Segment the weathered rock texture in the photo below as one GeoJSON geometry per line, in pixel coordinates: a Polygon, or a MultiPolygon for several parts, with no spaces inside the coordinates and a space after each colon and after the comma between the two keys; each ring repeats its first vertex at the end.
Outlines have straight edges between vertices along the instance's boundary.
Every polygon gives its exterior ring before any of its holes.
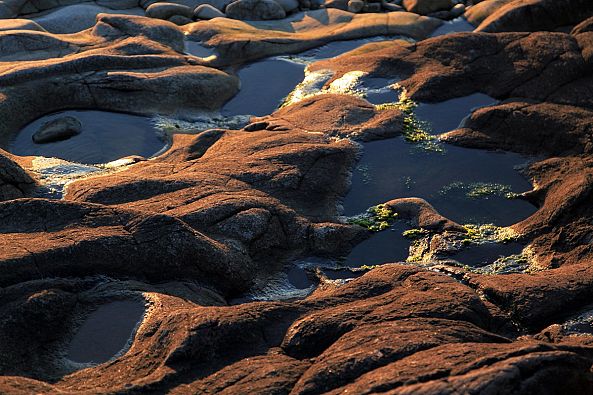
{"type": "MultiPolygon", "coordinates": [[[[587,310],[593,293],[593,231],[591,141],[593,22],[576,20],[588,13],[588,4],[574,1],[567,23],[577,25],[571,33],[549,32],[463,33],[406,44],[396,41],[371,44],[337,58],[313,64],[311,70],[331,69],[335,79],[350,71],[366,71],[370,77],[397,78],[414,100],[439,101],[483,91],[502,102],[473,112],[461,128],[441,135],[442,140],[470,147],[497,148],[538,155],[527,171],[536,187],[523,197],[538,205],[539,211],[511,228],[532,251],[531,273],[486,276],[447,266],[384,264],[347,283],[320,280],[318,289],[305,299],[228,305],[228,300],[246,290],[257,277],[279,271],[283,263],[306,255],[341,256],[369,234],[363,227],[342,223],[336,206],[347,191],[349,176],[361,148],[356,142],[392,137],[405,130],[405,114],[396,109],[382,109],[350,95],[317,95],[254,120],[242,130],[213,129],[194,135],[175,135],[170,150],[157,158],[139,161],[118,171],[69,183],[62,201],[31,197],[36,182],[31,159],[0,153],[0,392],[11,393],[344,393],[593,393],[593,335],[571,335],[559,325],[572,315],[587,310]],[[148,308],[128,347],[107,363],[81,368],[66,359],[66,346],[89,312],[110,300],[145,299],[148,308]]],[[[216,108],[237,90],[238,80],[227,72],[198,64],[197,58],[183,55],[183,30],[170,23],[143,18],[101,15],[93,29],[74,35],[54,35],[38,30],[0,30],[0,133],[7,139],[29,120],[54,110],[77,107],[160,113],[216,108]]],[[[226,53],[220,64],[318,45],[330,39],[359,37],[366,22],[341,13],[328,13],[324,23],[287,21],[284,32],[235,21],[202,22],[183,28],[226,53]]],[[[437,213],[427,201],[394,197],[386,206],[430,232],[429,249],[446,233],[464,234],[463,228],[437,213]]],[[[401,13],[419,28],[433,21],[401,13]]],[[[380,16],[371,26],[385,26],[391,16],[380,16]]]]}
{"type": "Polygon", "coordinates": [[[381,14],[354,14],[336,9],[325,9],[296,14],[280,21],[248,22],[230,19],[220,19],[192,24],[183,28],[194,40],[216,47],[220,55],[214,64],[219,66],[244,62],[274,55],[299,52],[325,44],[332,41],[357,39],[379,35],[401,35],[419,39],[427,38],[442,22],[436,19],[424,17],[412,13],[400,12],[381,14]]]}

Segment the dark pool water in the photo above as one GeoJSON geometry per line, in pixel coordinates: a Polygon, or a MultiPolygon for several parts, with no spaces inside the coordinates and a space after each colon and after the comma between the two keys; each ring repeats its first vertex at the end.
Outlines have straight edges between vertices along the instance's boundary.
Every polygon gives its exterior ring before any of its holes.
{"type": "Polygon", "coordinates": [[[492,263],[500,258],[520,254],[524,247],[524,245],[515,242],[501,243],[487,243],[475,244],[467,246],[462,250],[451,257],[453,259],[459,262],[459,263],[473,267],[481,267],[492,263]]]}
{"type": "Polygon", "coordinates": [[[460,17],[453,20],[444,23],[431,34],[431,37],[435,37],[453,33],[462,32],[467,32],[472,31],[476,28],[468,22],[464,17],[460,17]]]}
{"type": "Polygon", "coordinates": [[[410,241],[401,234],[406,230],[410,228],[400,221],[393,224],[392,228],[373,234],[370,238],[355,246],[348,256],[339,261],[342,265],[348,267],[360,267],[364,265],[372,266],[377,264],[406,261],[409,251],[410,241]]]}
{"type": "Polygon", "coordinates": [[[136,300],[110,302],[101,306],[90,314],[74,336],[67,351],[67,359],[79,363],[103,363],[115,356],[126,346],[132,335],[134,330],[144,315],[145,309],[143,302],[136,300]]]}
{"type": "Polygon", "coordinates": [[[139,155],[147,158],[158,152],[166,146],[166,142],[159,130],[155,128],[150,118],[122,113],[88,110],[74,110],[56,113],[42,117],[25,126],[8,146],[7,150],[17,155],[24,156],[33,156],[54,157],[77,163],[88,164],[94,164],[105,163],[132,155],[139,155]],[[43,123],[62,116],[72,116],[77,118],[81,121],[83,128],[81,133],[66,140],[43,144],[35,144],[32,140],[32,136],[43,123]]]}
{"type": "Polygon", "coordinates": [[[246,114],[261,116],[267,115],[275,111],[290,92],[304,79],[305,64],[294,62],[287,59],[279,58],[271,58],[248,65],[237,72],[241,82],[241,88],[238,94],[226,103],[221,110],[222,115],[227,116],[246,114]]]}
{"type": "Polygon", "coordinates": [[[482,182],[506,185],[514,192],[520,193],[532,189],[530,184],[514,167],[523,164],[529,159],[514,153],[479,150],[444,145],[445,152],[436,152],[424,150],[406,142],[401,138],[364,143],[364,155],[353,173],[351,190],[343,201],[344,214],[349,216],[363,213],[368,207],[397,198],[408,197],[419,197],[428,201],[443,215],[460,223],[493,223],[500,226],[510,225],[531,215],[537,209],[526,201],[498,196],[488,196],[477,198],[468,198],[466,190],[447,188],[456,183],[463,183],[469,185],[482,182]]]}
{"type": "Polygon", "coordinates": [[[419,120],[427,122],[432,133],[438,134],[450,131],[456,129],[467,116],[471,114],[472,110],[482,107],[492,105],[496,103],[496,99],[481,93],[476,93],[468,96],[452,99],[437,103],[420,103],[416,108],[415,113],[419,120]]]}

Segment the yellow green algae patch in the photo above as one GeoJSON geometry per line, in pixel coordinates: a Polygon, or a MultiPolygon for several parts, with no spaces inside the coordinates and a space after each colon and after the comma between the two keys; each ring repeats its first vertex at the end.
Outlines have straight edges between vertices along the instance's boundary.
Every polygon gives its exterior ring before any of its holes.
{"type": "Polygon", "coordinates": [[[371,207],[367,210],[367,212],[361,215],[349,218],[347,223],[358,225],[364,227],[373,232],[378,232],[389,228],[393,220],[397,217],[397,213],[395,212],[385,204],[379,204],[379,205],[371,207]]]}
{"type": "Polygon", "coordinates": [[[405,89],[395,85],[395,88],[402,89],[397,102],[387,103],[376,105],[375,108],[379,111],[390,109],[399,109],[404,114],[402,135],[406,141],[412,143],[420,145],[424,149],[437,152],[443,152],[444,150],[437,137],[429,132],[430,128],[429,124],[418,119],[415,113],[418,104],[409,97],[405,89]]]}

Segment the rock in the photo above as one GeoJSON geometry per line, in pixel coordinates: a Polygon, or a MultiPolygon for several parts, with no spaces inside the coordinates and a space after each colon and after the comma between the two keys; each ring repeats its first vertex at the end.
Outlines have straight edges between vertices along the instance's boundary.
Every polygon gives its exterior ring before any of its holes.
{"type": "Polygon", "coordinates": [[[465,10],[466,9],[464,4],[462,3],[458,4],[457,4],[451,8],[450,13],[453,19],[460,16],[464,14],[465,10]]]}
{"type": "Polygon", "coordinates": [[[200,5],[204,4],[206,5],[210,5],[214,7],[220,11],[224,13],[226,8],[232,1],[233,0],[200,0],[200,5]]]}
{"type": "Polygon", "coordinates": [[[0,93],[3,99],[0,108],[0,116],[5,120],[0,125],[0,134],[3,143],[26,124],[45,114],[68,108],[101,108],[105,110],[133,112],[170,114],[182,108],[195,108],[218,107],[238,91],[238,80],[233,76],[212,68],[190,64],[182,53],[184,49],[184,35],[176,26],[168,22],[142,17],[100,14],[94,28],[81,33],[71,42],[71,36],[59,36],[41,32],[25,31],[0,32],[3,48],[0,58],[11,60],[1,62],[2,80],[11,82],[0,82],[0,93]],[[15,69],[8,66],[15,61],[21,61],[21,69],[15,69]],[[72,77],[72,70],[76,70],[75,74],[85,78],[72,77]],[[23,45],[28,45],[27,53],[22,52],[23,45]],[[50,65],[40,69],[41,64],[50,65]],[[146,52],[151,56],[140,56],[146,52]],[[35,78],[24,77],[34,74],[35,78]]]}
{"type": "Polygon", "coordinates": [[[54,119],[43,124],[38,131],[33,134],[32,138],[35,143],[41,144],[64,140],[68,139],[82,132],[82,125],[79,120],[71,116],[67,116],[54,119]]]}
{"type": "Polygon", "coordinates": [[[0,201],[21,198],[31,194],[34,190],[36,186],[36,183],[32,176],[17,163],[4,151],[0,150],[0,201]]]}
{"type": "Polygon", "coordinates": [[[286,13],[287,14],[289,14],[295,11],[299,8],[299,4],[298,0],[274,0],[278,3],[278,5],[279,3],[286,13]]]}
{"type": "Polygon", "coordinates": [[[349,0],[326,0],[324,4],[326,8],[332,8],[339,9],[345,11],[349,11],[348,6],[349,0]]]}
{"type": "Polygon", "coordinates": [[[463,232],[462,226],[440,215],[429,203],[422,199],[416,198],[400,198],[384,203],[389,207],[396,212],[401,218],[414,224],[416,227],[440,232],[445,231],[452,231],[463,232]]]}
{"type": "Polygon", "coordinates": [[[169,18],[168,17],[168,21],[175,24],[179,26],[182,26],[193,22],[193,20],[184,16],[180,15],[175,15],[169,18]]]}
{"type": "Polygon", "coordinates": [[[512,0],[485,0],[474,5],[467,9],[465,16],[469,23],[476,27],[480,25],[483,21],[497,10],[512,0]]]}
{"type": "MultiPolygon", "coordinates": [[[[34,18],[34,21],[51,33],[63,34],[76,33],[94,26],[98,15],[102,13],[110,13],[112,10],[103,6],[91,4],[76,4],[57,9],[40,17],[34,18]]],[[[142,10],[136,8],[118,11],[120,14],[143,15],[142,10]]]]}
{"type": "Polygon", "coordinates": [[[593,16],[593,2],[586,0],[531,0],[527,1],[519,0],[514,0],[497,9],[494,13],[487,17],[478,27],[476,31],[493,32],[526,31],[551,30],[569,25],[574,25],[587,18],[593,16]]]}
{"type": "MultiPolygon", "coordinates": [[[[573,36],[562,33],[539,32],[530,34],[522,33],[489,34],[481,33],[459,33],[454,38],[442,36],[413,45],[395,42],[389,44],[373,43],[359,49],[366,56],[359,56],[355,53],[317,62],[309,66],[310,71],[328,69],[336,71],[334,79],[353,69],[368,72],[375,77],[388,78],[400,77],[399,84],[407,88],[410,95],[418,101],[437,101],[464,96],[480,91],[497,98],[518,97],[542,100],[562,89],[566,85],[584,76],[585,62],[579,45],[573,36]],[[470,79],[459,79],[460,68],[468,75],[481,76],[470,79]],[[453,52],[459,53],[454,58],[450,57],[453,52]],[[493,75],[498,76],[494,83],[493,75]]],[[[570,89],[574,90],[579,84],[571,84],[570,89]]],[[[587,95],[580,93],[584,101],[587,95]]]]}
{"type": "Polygon", "coordinates": [[[217,65],[224,66],[290,52],[295,53],[316,47],[321,43],[342,40],[350,40],[378,35],[404,35],[419,39],[425,38],[443,22],[437,20],[405,12],[373,15],[355,14],[332,8],[322,10],[310,11],[302,15],[296,14],[281,21],[252,22],[247,24],[230,19],[217,19],[189,25],[186,31],[196,41],[201,41],[208,45],[216,46],[218,54],[217,65]],[[323,22],[328,18],[333,21],[331,26],[323,22]]]}
{"type": "Polygon", "coordinates": [[[395,136],[402,133],[404,118],[402,111],[395,109],[377,110],[374,106],[362,99],[348,95],[323,94],[316,95],[280,109],[269,116],[258,118],[253,118],[252,122],[263,125],[268,130],[297,130],[321,132],[326,135],[343,138],[349,138],[361,141],[368,141],[395,136]]]}
{"type": "MultiPolygon", "coordinates": [[[[593,98],[593,22],[580,21],[570,34],[558,32],[461,33],[414,42],[395,40],[370,43],[343,55],[311,64],[306,73],[322,72],[334,80],[353,72],[371,79],[397,80],[414,101],[437,101],[483,92],[500,102],[471,112],[458,130],[438,136],[449,143],[478,148],[511,150],[533,156],[522,172],[536,187],[518,196],[539,207],[533,215],[498,232],[528,246],[518,259],[528,262],[511,275],[480,274],[476,268],[453,266],[436,254],[426,262],[386,264],[343,271],[349,281],[328,279],[329,273],[321,269],[305,273],[315,288],[307,297],[253,302],[242,294],[253,284],[274,284],[295,259],[309,256],[337,259],[370,234],[365,228],[345,222],[337,206],[346,193],[362,147],[357,143],[398,136],[406,128],[410,115],[394,106],[376,106],[355,95],[319,94],[294,101],[266,117],[253,118],[242,130],[213,129],[193,134],[173,134],[170,149],[163,155],[70,181],[61,200],[36,197],[35,160],[0,152],[0,393],[292,393],[296,394],[339,393],[593,393],[593,331],[589,322],[593,295],[593,98]],[[124,348],[106,363],[77,366],[63,356],[88,314],[106,303],[133,299],[148,306],[124,348]]],[[[0,140],[3,144],[31,119],[65,108],[87,108],[190,116],[217,109],[238,90],[237,78],[182,54],[186,34],[224,53],[217,68],[336,40],[402,32],[422,38],[439,22],[406,12],[357,16],[331,8],[275,21],[247,23],[221,18],[180,27],[159,19],[100,14],[94,28],[72,35],[56,35],[37,29],[0,29],[0,140]]],[[[444,250],[449,239],[463,245],[468,230],[438,213],[429,202],[415,197],[387,201],[385,206],[424,231],[418,242],[430,252],[444,250]]],[[[254,298],[269,297],[271,288],[249,290],[254,298]]]]}
{"type": "Polygon", "coordinates": [[[587,19],[575,26],[571,32],[572,35],[578,35],[582,33],[593,32],[593,17],[587,19]]]}
{"type": "Polygon", "coordinates": [[[134,8],[139,6],[138,0],[96,0],[96,3],[101,6],[116,10],[121,10],[134,8]]]}
{"type": "Polygon", "coordinates": [[[226,7],[226,14],[229,18],[241,20],[267,20],[282,19],[286,17],[286,11],[275,0],[238,0],[233,2],[226,7]]]}
{"type": "Polygon", "coordinates": [[[381,12],[382,10],[381,3],[368,3],[364,5],[363,10],[365,12],[374,13],[381,12]]]}
{"type": "Polygon", "coordinates": [[[543,154],[550,156],[557,156],[593,154],[593,147],[586,136],[592,131],[589,122],[593,121],[593,110],[573,106],[547,103],[531,103],[518,100],[476,110],[464,123],[462,127],[470,130],[462,132],[458,130],[444,135],[443,138],[461,145],[467,145],[462,136],[472,136],[467,141],[473,141],[472,146],[491,147],[495,146],[532,155],[543,154]],[[479,132],[483,138],[472,132],[479,132]]]}
{"type": "Polygon", "coordinates": [[[403,0],[403,6],[407,11],[416,13],[422,15],[427,15],[439,11],[447,11],[453,7],[451,0],[403,0]]]}
{"type": "Polygon", "coordinates": [[[382,7],[387,11],[389,12],[393,12],[404,11],[404,8],[396,4],[388,2],[383,0],[381,3],[382,7]]]}
{"type": "Polygon", "coordinates": [[[0,31],[15,30],[21,30],[40,31],[42,32],[46,30],[35,22],[28,19],[2,19],[0,22],[0,31]]]}
{"type": "Polygon", "coordinates": [[[194,10],[194,19],[202,19],[207,20],[219,17],[225,17],[225,14],[218,9],[211,5],[207,4],[203,4],[199,6],[194,10]]]}
{"type": "Polygon", "coordinates": [[[150,17],[164,20],[168,20],[172,17],[177,16],[181,16],[187,18],[191,20],[193,14],[192,9],[186,6],[172,3],[167,3],[164,2],[160,3],[156,3],[149,6],[146,10],[146,16],[150,17]]]}
{"type": "Polygon", "coordinates": [[[365,4],[363,0],[349,0],[348,3],[348,11],[355,13],[361,12],[365,4]]]}

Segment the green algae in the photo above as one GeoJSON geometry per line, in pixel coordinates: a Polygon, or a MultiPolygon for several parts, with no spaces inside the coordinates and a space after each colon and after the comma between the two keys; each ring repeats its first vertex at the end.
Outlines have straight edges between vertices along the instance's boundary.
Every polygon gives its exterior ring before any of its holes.
{"type": "Polygon", "coordinates": [[[521,253],[503,257],[501,257],[491,264],[477,268],[470,268],[469,270],[480,274],[495,275],[519,273],[532,273],[540,270],[531,265],[531,260],[529,255],[526,251],[521,253]]]}
{"type": "Polygon", "coordinates": [[[497,226],[493,224],[466,224],[462,226],[466,232],[465,237],[461,240],[463,244],[486,242],[492,242],[507,243],[516,240],[517,236],[515,232],[510,228],[497,226]]]}
{"type": "Polygon", "coordinates": [[[396,84],[394,87],[401,90],[398,101],[389,103],[380,104],[375,106],[376,110],[381,111],[391,109],[398,109],[404,114],[402,134],[406,142],[416,144],[421,148],[425,150],[437,152],[444,152],[444,148],[436,136],[430,133],[431,128],[429,123],[419,120],[415,113],[418,104],[409,97],[405,88],[403,88],[396,84]]]}
{"type": "Polygon", "coordinates": [[[431,233],[427,230],[422,228],[416,228],[414,229],[407,230],[402,233],[403,238],[404,237],[414,240],[422,238],[426,236],[431,233]]]}
{"type": "Polygon", "coordinates": [[[454,182],[440,189],[439,194],[446,195],[452,192],[459,191],[463,193],[467,198],[476,199],[481,199],[488,198],[492,196],[498,196],[510,199],[517,198],[518,194],[512,191],[510,186],[505,184],[481,182],[472,183],[454,182]]]}
{"type": "Polygon", "coordinates": [[[379,205],[371,207],[364,214],[348,219],[348,223],[361,226],[373,232],[378,232],[389,228],[393,220],[397,217],[397,213],[395,212],[385,204],[379,204],[379,205]]]}

